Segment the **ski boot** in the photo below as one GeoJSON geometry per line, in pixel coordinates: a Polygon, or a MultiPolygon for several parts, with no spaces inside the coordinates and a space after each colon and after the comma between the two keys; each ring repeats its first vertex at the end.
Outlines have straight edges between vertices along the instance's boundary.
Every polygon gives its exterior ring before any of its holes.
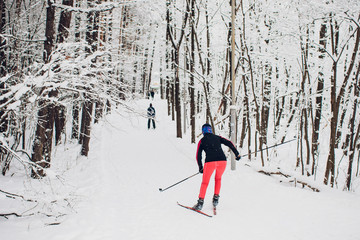
{"type": "Polygon", "coordinates": [[[201,210],[203,206],[204,202],[204,199],[200,198],[199,197],[197,204],[196,203],[193,207],[194,210],[201,210]]]}
{"type": "Polygon", "coordinates": [[[219,195],[215,194],[213,197],[213,205],[215,208],[218,204],[219,199],[219,195]]]}

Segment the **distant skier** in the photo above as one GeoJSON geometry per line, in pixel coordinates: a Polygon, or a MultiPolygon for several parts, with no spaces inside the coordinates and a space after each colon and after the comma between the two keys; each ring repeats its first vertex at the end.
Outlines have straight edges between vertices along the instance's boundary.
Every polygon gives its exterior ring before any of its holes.
{"type": "Polygon", "coordinates": [[[201,184],[198,202],[193,208],[197,210],[201,210],[203,206],[207,188],[209,183],[210,178],[215,170],[215,187],[213,199],[213,205],[217,206],[219,200],[219,196],[221,185],[221,179],[226,167],[226,157],[221,147],[221,143],[227,146],[234,152],[237,160],[241,159],[239,153],[235,147],[232,142],[220,136],[213,134],[211,126],[208,124],[204,124],[202,127],[203,138],[200,140],[198,144],[196,157],[200,173],[203,173],[202,183],[201,184]],[[202,162],[202,151],[205,151],[206,155],[204,168],[202,162]]]}
{"type": "Polygon", "coordinates": [[[151,90],[150,93],[150,95],[153,101],[155,93],[154,90],[151,90]]]}
{"type": "Polygon", "coordinates": [[[150,129],[150,124],[152,120],[153,129],[154,128],[155,130],[155,110],[151,103],[150,104],[150,105],[148,109],[147,108],[148,124],[148,129],[150,129]]]}

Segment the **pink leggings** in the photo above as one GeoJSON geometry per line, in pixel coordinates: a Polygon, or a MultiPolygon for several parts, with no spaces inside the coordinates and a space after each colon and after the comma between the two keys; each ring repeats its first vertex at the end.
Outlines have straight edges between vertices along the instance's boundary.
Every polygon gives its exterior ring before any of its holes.
{"type": "Polygon", "coordinates": [[[214,194],[218,194],[220,193],[221,183],[221,178],[226,168],[226,161],[215,161],[213,162],[209,162],[205,163],[203,173],[202,183],[201,185],[199,197],[200,198],[204,199],[206,194],[206,192],[211,176],[216,169],[215,178],[215,187],[214,194]]]}

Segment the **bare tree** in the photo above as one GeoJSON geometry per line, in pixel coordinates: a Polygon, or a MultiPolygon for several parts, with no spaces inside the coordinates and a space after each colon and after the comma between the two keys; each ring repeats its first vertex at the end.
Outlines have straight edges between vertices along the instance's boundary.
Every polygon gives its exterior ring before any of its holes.
{"type": "MultiPolygon", "coordinates": [[[[66,117],[65,119],[66,109],[64,105],[57,104],[55,110],[55,143],[56,145],[60,143],[62,133],[64,132],[66,117]]],[[[57,43],[59,44],[63,43],[68,36],[69,34],[68,30],[70,27],[71,20],[72,14],[71,12],[66,10],[62,10],[60,14],[60,18],[58,28],[57,43]]],[[[73,0],[63,0],[63,5],[72,7],[73,5],[73,0]]]]}
{"type": "Polygon", "coordinates": [[[191,30],[190,35],[190,44],[191,46],[190,51],[191,49],[190,56],[190,82],[189,86],[190,102],[190,114],[191,136],[191,143],[195,143],[196,139],[195,132],[196,125],[195,116],[195,83],[194,79],[195,69],[195,0],[191,0],[191,4],[190,8],[191,12],[190,17],[190,26],[191,30]]]}
{"type": "Polygon", "coordinates": [[[338,62],[342,56],[343,51],[346,47],[346,44],[340,48],[339,43],[339,26],[334,16],[332,16],[330,23],[331,36],[332,48],[332,61],[333,59],[331,82],[331,109],[330,136],[330,142],[329,151],[324,179],[324,183],[328,184],[330,179],[330,185],[333,186],[335,179],[335,152],[338,127],[339,113],[340,105],[343,99],[345,92],[346,86],[347,86],[354,67],[357,54],[359,50],[359,46],[360,38],[359,29],[358,27],[350,37],[351,39],[356,34],[355,41],[353,51],[350,63],[348,67],[339,91],[337,94],[338,75],[338,62]]]}
{"type": "MultiPolygon", "coordinates": [[[[80,134],[79,143],[82,144],[81,155],[88,156],[90,139],[91,126],[92,120],[93,104],[93,100],[89,94],[85,93],[84,96],[85,101],[83,102],[82,109],[81,119],[80,134]]],[[[86,40],[87,44],[86,51],[89,56],[97,50],[98,33],[99,25],[99,11],[90,11],[87,15],[87,19],[86,40]]],[[[95,2],[92,0],[87,2],[90,8],[95,6],[95,2]]],[[[92,74],[88,77],[97,77],[92,74]]],[[[96,58],[91,61],[95,62],[96,58]]]]}
{"type": "Polygon", "coordinates": [[[175,101],[176,123],[176,137],[178,138],[182,138],[181,111],[180,88],[179,64],[180,56],[180,50],[184,36],[185,32],[185,28],[188,22],[189,10],[190,7],[188,1],[186,3],[186,10],[183,17],[183,21],[181,26],[180,33],[177,39],[175,39],[175,33],[173,29],[168,24],[167,30],[167,34],[169,38],[173,48],[174,57],[173,60],[175,69],[175,86],[174,95],[175,101]]]}
{"type": "MultiPolygon", "coordinates": [[[[358,101],[360,95],[359,92],[360,92],[359,87],[359,79],[360,65],[358,64],[356,75],[355,74],[355,79],[353,85],[353,97],[354,95],[353,111],[349,122],[350,134],[348,135],[349,147],[348,165],[346,182],[346,186],[348,190],[351,190],[351,185],[353,164],[357,142],[359,139],[360,132],[360,128],[359,126],[355,134],[355,119],[357,115],[358,101]]],[[[358,35],[360,33],[359,29],[358,31],[358,35]]]]}
{"type": "Polygon", "coordinates": [[[315,167],[318,160],[319,152],[318,147],[319,149],[319,138],[320,126],[322,110],[322,106],[323,96],[322,98],[324,87],[324,74],[322,68],[322,63],[326,53],[326,42],[327,22],[322,22],[319,35],[319,46],[320,44],[319,53],[319,59],[320,63],[318,75],[317,79],[316,98],[314,107],[315,111],[314,121],[312,131],[312,155],[313,159],[312,170],[312,175],[316,174],[315,173],[315,167]]]}
{"type": "MultiPolygon", "coordinates": [[[[5,48],[6,46],[6,40],[1,36],[3,35],[5,31],[6,19],[5,10],[6,6],[5,4],[5,0],[0,0],[0,78],[5,76],[7,67],[6,56],[5,48]]],[[[2,109],[0,109],[0,132],[4,132],[7,128],[7,120],[5,115],[5,111],[2,109]]],[[[1,96],[4,92],[5,90],[5,85],[2,81],[0,84],[0,90],[1,96]]],[[[6,99],[0,100],[0,104],[6,103],[6,99]]]]}
{"type": "MultiPolygon", "coordinates": [[[[50,167],[51,157],[52,141],[53,133],[54,117],[55,113],[54,112],[55,107],[51,100],[44,99],[40,99],[38,106],[39,108],[37,116],[37,124],[34,143],[33,148],[32,161],[36,163],[43,168],[47,168],[50,167]]],[[[51,0],[47,0],[46,28],[45,35],[46,39],[44,43],[44,62],[49,63],[54,46],[55,40],[55,8],[51,0]]],[[[48,96],[50,99],[58,96],[57,90],[50,90],[42,89],[40,93],[43,97],[48,96]]],[[[36,170],[32,169],[32,177],[36,178],[45,176],[46,174],[42,168],[36,170]]]]}

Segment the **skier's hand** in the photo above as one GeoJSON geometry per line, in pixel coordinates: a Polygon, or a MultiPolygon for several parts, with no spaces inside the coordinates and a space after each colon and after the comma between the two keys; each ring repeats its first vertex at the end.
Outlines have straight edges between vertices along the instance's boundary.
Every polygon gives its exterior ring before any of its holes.
{"type": "Polygon", "coordinates": [[[242,158],[241,157],[239,154],[236,158],[237,162],[238,161],[242,158]]]}
{"type": "Polygon", "coordinates": [[[201,165],[199,168],[199,173],[201,173],[202,175],[203,171],[203,167],[201,165]]]}

